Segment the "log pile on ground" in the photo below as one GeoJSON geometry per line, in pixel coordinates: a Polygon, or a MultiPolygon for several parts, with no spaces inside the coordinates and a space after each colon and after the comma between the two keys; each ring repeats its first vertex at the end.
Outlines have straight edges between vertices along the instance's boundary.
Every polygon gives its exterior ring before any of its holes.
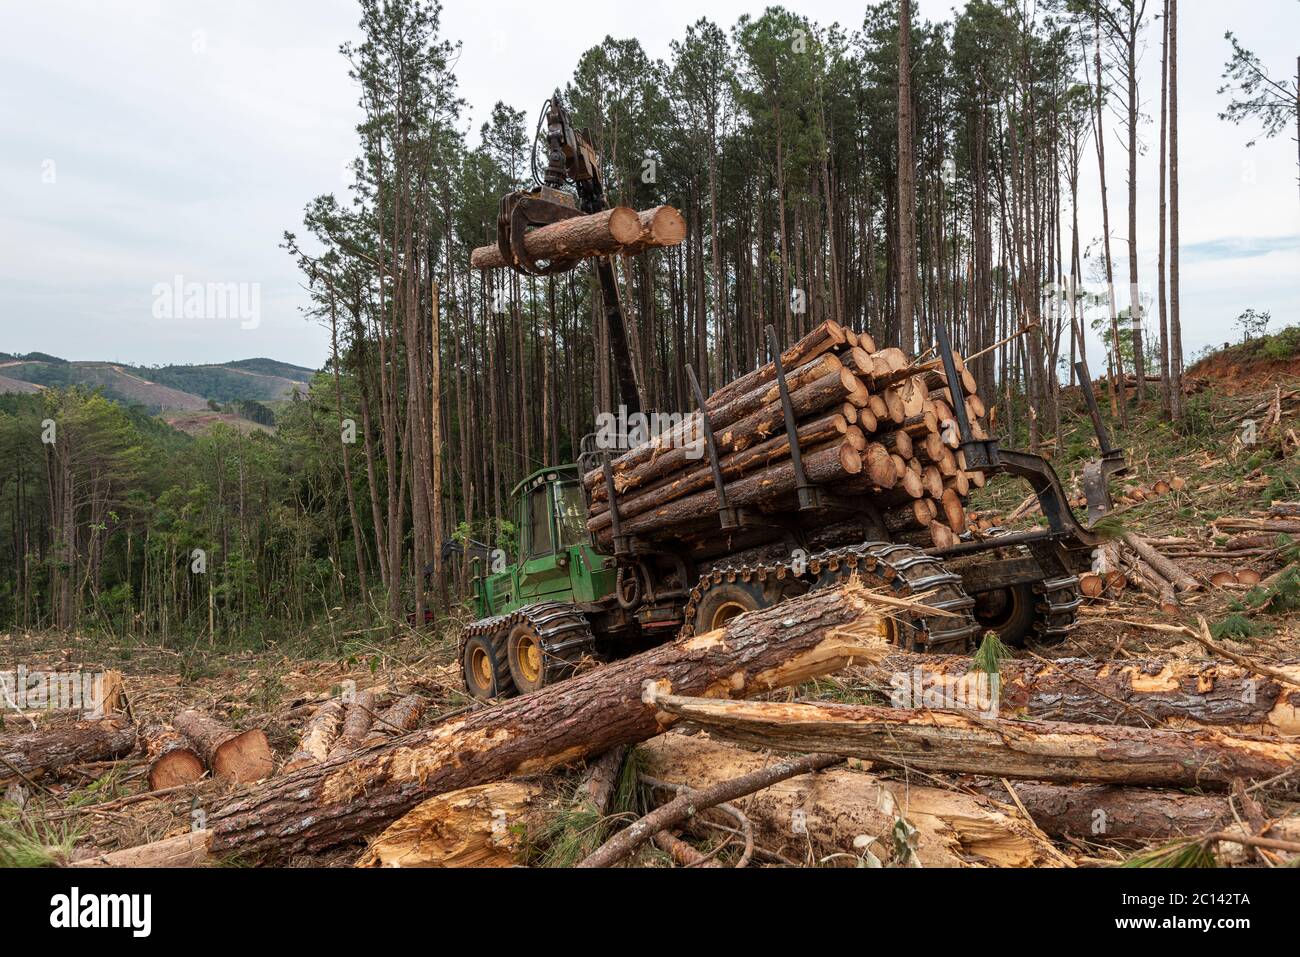
{"type": "MultiPolygon", "coordinates": [[[[170,649],[149,689],[131,675],[110,716],[6,703],[0,728],[1,833],[18,814],[24,825],[80,834],[72,862],[100,866],[178,866],[230,861],[401,867],[654,865],[664,867],[847,866],[1057,867],[1194,860],[1274,868],[1300,862],[1300,655],[1295,626],[1300,600],[1300,507],[1287,474],[1234,474],[1223,451],[1196,450],[1132,478],[1108,527],[1114,531],[1085,587],[1115,601],[1083,609],[1081,625],[1059,646],[1028,645],[1005,658],[904,654],[879,640],[884,617],[909,611],[880,605],[859,582],[802,597],[492,707],[464,707],[445,645],[421,642],[425,658],[398,658],[417,643],[383,649],[388,665],[277,660],[278,672],[225,680],[226,666],[178,681],[170,649]],[[193,809],[203,809],[207,827],[191,832],[193,809]],[[279,701],[262,696],[286,678],[279,701]]],[[[832,485],[870,484],[873,443],[892,465],[911,441],[910,475],[933,431],[924,411],[911,430],[883,427],[901,383],[935,384],[928,357],[896,371],[870,341],[827,323],[787,354],[799,434],[811,470],[832,485]],[[855,452],[863,468],[847,479],[841,448],[855,452]]],[[[713,395],[725,475],[754,505],[790,502],[789,451],[770,366],[713,395]]],[[[634,523],[666,506],[694,515],[714,479],[674,441],[660,441],[623,459],[616,495],[634,523]]],[[[953,488],[975,530],[1031,515],[1037,499],[992,488],[970,502],[953,488]]],[[[896,516],[911,499],[904,480],[866,491],[896,516]]],[[[595,524],[608,508],[602,480],[592,486],[595,524]]],[[[930,540],[930,528],[914,521],[909,532],[930,540]]]]}
{"type": "MultiPolygon", "coordinates": [[[[797,432],[795,441],[807,479],[839,497],[862,497],[881,509],[886,526],[897,538],[948,547],[967,529],[966,496],[985,482],[984,472],[967,469],[953,407],[954,398],[939,359],[917,359],[896,348],[878,349],[873,339],[828,319],[780,355],[797,432]]],[[[610,464],[621,532],[646,538],[675,538],[716,521],[719,500],[705,444],[704,427],[698,411],[613,458],[610,464]]],[[[704,409],[714,438],[728,506],[763,511],[792,509],[797,482],[775,363],[768,363],[708,395],[704,409]]],[[[588,527],[599,543],[611,543],[614,521],[602,466],[583,476],[591,502],[588,527]]],[[[972,431],[976,438],[988,438],[983,424],[986,408],[959,353],[954,358],[972,431]]]]}
{"type": "Polygon", "coordinates": [[[1291,546],[1291,537],[1300,533],[1300,516],[1287,510],[1293,503],[1279,502],[1267,511],[1241,516],[1226,516],[1216,519],[1199,535],[1144,537],[1128,530],[1100,550],[1093,570],[1080,575],[1080,589],[1085,598],[1095,600],[1114,599],[1126,591],[1137,592],[1167,615],[1175,615],[1184,609],[1186,596],[1209,589],[1248,591],[1262,584],[1270,584],[1261,569],[1282,557],[1291,546]],[[1187,561],[1201,563],[1195,574],[1187,568],[1187,561]]]}
{"type": "Polygon", "coordinates": [[[195,748],[215,776],[239,783],[257,781],[270,775],[274,767],[273,754],[264,732],[256,728],[239,732],[210,715],[197,710],[189,710],[178,714],[174,720],[174,726],[195,748]]]}

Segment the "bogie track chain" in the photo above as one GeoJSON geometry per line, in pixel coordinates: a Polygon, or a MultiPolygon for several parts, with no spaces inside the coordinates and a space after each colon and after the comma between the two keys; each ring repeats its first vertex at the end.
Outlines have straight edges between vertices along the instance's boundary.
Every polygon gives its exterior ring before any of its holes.
{"type": "Polygon", "coordinates": [[[965,592],[960,577],[946,569],[939,560],[908,544],[868,543],[818,552],[807,559],[800,574],[790,561],[718,567],[700,580],[692,591],[684,613],[683,637],[692,634],[696,608],[709,589],[725,582],[802,582],[807,590],[834,586],[856,575],[868,588],[888,587],[893,597],[919,596],[924,605],[956,615],[898,615],[898,643],[903,650],[948,653],[967,653],[981,630],[970,614],[975,602],[965,592]]]}
{"type": "Polygon", "coordinates": [[[1035,608],[1035,635],[1040,642],[1047,644],[1061,641],[1073,630],[1078,618],[1078,609],[1082,603],[1077,576],[1070,576],[1038,582],[1032,587],[1036,597],[1035,608]]]}

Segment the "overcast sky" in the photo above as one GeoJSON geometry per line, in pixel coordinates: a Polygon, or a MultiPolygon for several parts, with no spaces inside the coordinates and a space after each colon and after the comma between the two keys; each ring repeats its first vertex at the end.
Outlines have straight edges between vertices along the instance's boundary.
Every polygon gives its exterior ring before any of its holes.
{"type": "MultiPolygon", "coordinates": [[[[356,94],[337,46],[356,35],[357,9],[351,0],[280,2],[5,2],[0,42],[0,352],[45,351],[71,359],[106,359],[137,363],[214,362],[262,355],[315,367],[327,356],[326,334],[300,314],[305,295],[288,256],[278,246],[283,230],[298,228],[305,203],[319,193],[343,190],[345,164],[355,154],[356,94]],[[157,315],[155,287],[177,281],[258,285],[260,321],[157,315]]],[[[1183,309],[1187,354],[1232,336],[1231,321],[1246,307],[1272,311],[1274,328],[1296,322],[1300,309],[1300,220],[1295,143],[1290,135],[1245,148],[1255,132],[1216,119],[1225,101],[1216,94],[1231,28],[1278,76],[1295,72],[1300,6],[1295,0],[1184,0],[1180,10],[1183,309]]],[[[652,57],[668,57],[669,42],[704,12],[728,29],[742,12],[760,13],[761,5],[727,0],[588,4],[448,0],[444,13],[444,35],[463,44],[456,72],[471,109],[465,128],[476,129],[497,98],[533,114],[548,91],[569,78],[580,53],[606,36],[637,37],[652,57]]],[[[1139,234],[1144,287],[1154,277],[1160,29],[1153,25],[1141,70],[1148,151],[1140,160],[1139,234]]],[[[1125,154],[1113,136],[1108,142],[1113,248],[1121,281],[1126,283],[1125,154]]],[[[861,25],[863,4],[819,0],[786,4],[822,24],[861,25]]],[[[1086,239],[1101,234],[1094,160],[1086,171],[1080,214],[1086,239]]],[[[918,0],[920,17],[949,18],[953,0],[918,0]]]]}

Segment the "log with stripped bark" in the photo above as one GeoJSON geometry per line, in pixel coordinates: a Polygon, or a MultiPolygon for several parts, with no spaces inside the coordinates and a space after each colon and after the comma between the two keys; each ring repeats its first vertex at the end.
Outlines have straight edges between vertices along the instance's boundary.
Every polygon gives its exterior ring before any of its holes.
{"type": "Polygon", "coordinates": [[[359,690],[352,696],[352,700],[347,703],[341,730],[337,739],[329,751],[329,757],[335,757],[357,750],[362,745],[369,733],[374,721],[377,696],[372,690],[359,690]]]}
{"type": "Polygon", "coordinates": [[[367,848],[354,866],[361,868],[387,867],[398,868],[431,867],[507,867],[522,864],[526,833],[536,822],[537,812],[544,808],[545,787],[535,781],[503,781],[467,788],[436,796],[418,805],[383,831],[367,848]]]}
{"type": "Polygon", "coordinates": [[[331,698],[318,707],[306,724],[297,748],[283,767],[284,772],[291,771],[326,760],[342,728],[346,705],[341,698],[331,698]]]}
{"type": "MultiPolygon", "coordinates": [[[[990,800],[919,783],[887,780],[880,776],[846,768],[834,768],[780,782],[751,795],[744,803],[745,814],[755,826],[755,842],[794,861],[817,861],[834,854],[856,856],[854,841],[860,836],[891,835],[900,817],[918,830],[914,851],[918,862],[928,867],[1006,866],[1070,866],[1069,859],[1056,850],[1046,837],[1008,805],[1009,798],[990,800]]],[[[667,782],[701,788],[762,768],[773,760],[770,756],[706,737],[669,733],[638,746],[638,756],[647,775],[667,782]]],[[[888,862],[896,852],[889,839],[877,841],[871,849],[888,862]]]]}
{"type": "MultiPolygon", "coordinates": [[[[1236,779],[1261,780],[1278,778],[1300,761],[1300,741],[1229,734],[1216,729],[1192,731],[1154,730],[1120,726],[990,718],[975,714],[924,709],[772,702],[736,702],[668,695],[656,699],[659,708],[729,740],[789,751],[830,753],[870,760],[887,766],[1052,781],[1069,781],[1225,789],[1236,779]]],[[[1300,781],[1281,779],[1278,787],[1300,791],[1300,781]]]]}

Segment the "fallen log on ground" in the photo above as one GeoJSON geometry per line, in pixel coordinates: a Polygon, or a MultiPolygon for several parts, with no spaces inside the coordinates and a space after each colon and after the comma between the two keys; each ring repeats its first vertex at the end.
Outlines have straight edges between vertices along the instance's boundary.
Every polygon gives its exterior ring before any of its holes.
{"type": "MultiPolygon", "coordinates": [[[[877,775],[845,768],[831,768],[818,773],[792,778],[754,793],[741,804],[754,829],[757,844],[802,862],[811,854],[814,862],[832,854],[854,854],[854,840],[860,835],[880,838],[872,852],[887,860],[893,852],[891,834],[900,816],[918,830],[914,855],[926,867],[999,866],[1071,866],[1069,859],[1056,850],[1048,839],[1008,804],[1009,796],[993,800],[911,782],[883,780],[877,775]]],[[[702,736],[669,733],[638,746],[638,756],[646,773],[664,781],[700,788],[769,765],[772,757],[702,736]]]]}
{"type": "Polygon", "coordinates": [[[149,763],[147,778],[150,790],[154,791],[199,781],[206,771],[202,758],[185,737],[174,730],[159,725],[148,729],[141,736],[149,763]]]}
{"type": "Polygon", "coordinates": [[[121,758],[131,753],[136,743],[136,728],[120,717],[100,720],[80,721],[60,727],[28,733],[0,740],[0,780],[34,775],[74,764],[121,758]]]}
{"type": "Polygon", "coordinates": [[[710,859],[692,845],[681,839],[669,831],[663,830],[655,834],[652,840],[655,845],[668,854],[679,864],[685,867],[713,867],[718,866],[716,861],[710,859]]]}
{"type": "Polygon", "coordinates": [[[74,856],[71,865],[89,867],[167,867],[184,868],[201,866],[211,863],[208,848],[210,837],[206,830],[198,830],[184,833],[148,844],[107,853],[84,856],[74,856]]]}
{"type": "Polygon", "coordinates": [[[408,694],[396,701],[375,718],[374,724],[362,746],[370,746],[391,737],[408,733],[416,727],[423,715],[427,702],[423,697],[415,694],[408,694]]]}
{"type": "MultiPolygon", "coordinates": [[[[1300,762],[1300,741],[1230,735],[1217,730],[1181,731],[978,717],[958,712],[851,705],[727,701],[672,695],[657,696],[656,707],[729,740],[787,751],[828,753],[860,758],[893,767],[1062,782],[1077,781],[1217,789],[1228,788],[1234,779],[1259,780],[1276,778],[1300,762]]],[[[1300,791],[1300,780],[1283,779],[1278,788],[1300,791]]]]}
{"type": "MultiPolygon", "coordinates": [[[[371,835],[433,795],[513,777],[539,773],[660,734],[674,719],[647,702],[649,685],[666,692],[744,696],[800,683],[856,662],[880,661],[890,649],[884,638],[888,615],[907,615],[907,608],[882,608],[859,583],[850,583],[838,588],[814,592],[768,609],[738,616],[723,628],[650,650],[497,706],[463,714],[372,749],[285,774],[248,791],[209,815],[204,845],[210,855],[241,854],[272,857],[317,851],[371,835]]],[[[148,847],[133,849],[132,861],[148,862],[148,847]]],[[[172,853],[164,847],[160,860],[171,860],[172,853]]]]}
{"type": "Polygon", "coordinates": [[[329,757],[335,757],[355,751],[362,745],[369,733],[375,717],[376,695],[372,690],[360,690],[355,693],[352,700],[347,704],[341,732],[329,751],[329,757]]]}
{"type": "MultiPolygon", "coordinates": [[[[1058,721],[1152,726],[1164,721],[1188,721],[1206,725],[1260,728],[1286,735],[1300,735],[1300,686],[1290,687],[1271,676],[1212,661],[1177,658],[1116,661],[1066,658],[1002,660],[999,667],[999,716],[1021,716],[1058,721]]],[[[952,708],[961,702],[985,701],[990,687],[987,675],[975,669],[969,656],[894,654],[865,673],[891,695],[891,702],[897,706],[952,708]]],[[[1300,683],[1300,666],[1283,667],[1300,683]]]]}
{"type": "Polygon", "coordinates": [[[613,748],[589,762],[576,791],[577,799],[587,802],[598,815],[603,816],[608,813],[618,782],[619,776],[628,750],[625,745],[613,748]]]}
{"type": "MultiPolygon", "coordinates": [[[[426,800],[390,826],[371,843],[355,867],[507,867],[525,864],[526,837],[544,828],[546,812],[554,810],[544,801],[545,787],[536,780],[507,780],[458,790],[426,800]]],[[[603,818],[608,812],[627,747],[618,746],[591,760],[575,791],[575,798],[603,818]]]]}
{"type": "Polygon", "coordinates": [[[249,783],[270,776],[274,769],[274,756],[264,732],[259,729],[238,732],[201,711],[187,710],[178,714],[173,721],[175,729],[186,737],[195,747],[215,776],[239,783],[249,783]]]}
{"type": "MultiPolygon", "coordinates": [[[[1206,834],[1230,825],[1235,819],[1228,797],[1220,795],[1200,795],[1168,790],[1104,785],[1060,785],[1031,782],[1012,783],[1016,796],[1043,833],[1059,838],[1072,837],[1100,843],[1140,843],[1206,834]]],[[[977,786],[978,791],[996,800],[1009,800],[1005,787],[999,783],[977,786]]],[[[1291,804],[1284,810],[1293,817],[1300,809],[1291,804]]]]}
{"type": "Polygon", "coordinates": [[[1131,548],[1164,579],[1181,591],[1194,591],[1202,588],[1201,584],[1174,562],[1160,553],[1146,541],[1134,533],[1126,532],[1123,536],[1124,542],[1131,548]]]}
{"type": "MultiPolygon", "coordinates": [[[[524,236],[523,243],[526,253],[535,260],[577,259],[615,254],[634,243],[640,249],[679,244],[685,236],[685,223],[679,212],[671,207],[660,207],[640,213],[628,207],[621,206],[593,214],[577,216],[530,230],[524,236]],[[650,224],[649,229],[642,221],[646,216],[650,224]]],[[[471,253],[471,267],[481,270],[507,266],[497,245],[493,244],[474,249],[471,253]]]]}
{"type": "Polygon", "coordinates": [[[320,705],[306,723],[296,751],[290,757],[282,769],[286,772],[293,771],[326,760],[341,730],[346,708],[342,698],[331,698],[320,705]]]}

